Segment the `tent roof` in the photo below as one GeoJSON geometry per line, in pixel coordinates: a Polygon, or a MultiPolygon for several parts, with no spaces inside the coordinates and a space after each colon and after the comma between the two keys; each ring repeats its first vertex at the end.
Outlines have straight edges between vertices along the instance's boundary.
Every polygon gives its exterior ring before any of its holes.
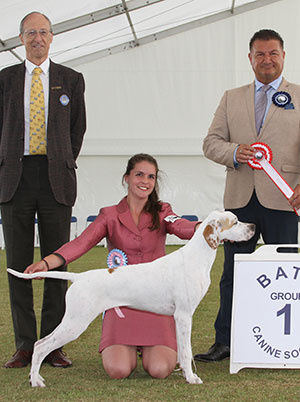
{"type": "Polygon", "coordinates": [[[17,63],[25,58],[25,52],[18,36],[19,23],[26,14],[34,10],[41,12],[47,15],[52,22],[55,37],[50,49],[50,58],[56,62],[74,65],[79,64],[118,52],[123,51],[202,25],[275,2],[280,0],[216,0],[212,1],[202,0],[94,0],[81,1],[77,0],[49,0],[45,2],[40,2],[37,10],[37,2],[33,0],[11,0],[0,3],[1,22],[0,43],[0,68],[17,63]]]}

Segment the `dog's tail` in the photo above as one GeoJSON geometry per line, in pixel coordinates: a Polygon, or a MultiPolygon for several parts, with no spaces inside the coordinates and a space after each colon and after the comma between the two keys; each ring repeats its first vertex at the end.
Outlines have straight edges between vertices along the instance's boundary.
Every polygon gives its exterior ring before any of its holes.
{"type": "Polygon", "coordinates": [[[56,271],[38,272],[30,274],[27,274],[16,271],[10,268],[7,268],[7,271],[11,274],[17,277],[25,279],[44,278],[49,278],[58,279],[69,280],[73,282],[76,280],[77,273],[60,271],[56,271]]]}

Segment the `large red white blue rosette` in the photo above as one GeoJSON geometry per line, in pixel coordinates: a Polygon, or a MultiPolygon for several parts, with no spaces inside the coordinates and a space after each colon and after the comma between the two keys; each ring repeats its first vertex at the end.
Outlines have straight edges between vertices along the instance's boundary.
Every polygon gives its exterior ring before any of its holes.
{"type": "MultiPolygon", "coordinates": [[[[126,266],[128,262],[126,254],[121,250],[119,249],[112,249],[109,253],[107,257],[107,262],[108,268],[112,269],[117,268],[121,266],[126,266]]],[[[125,316],[122,311],[119,307],[115,307],[114,309],[119,318],[125,318],[125,316]]],[[[105,313],[104,311],[103,316],[103,318],[105,313]]]]}
{"type": "MultiPolygon", "coordinates": [[[[272,157],[272,152],[270,147],[266,144],[259,142],[257,142],[250,145],[257,150],[256,151],[253,159],[247,162],[249,166],[254,169],[263,169],[265,172],[274,183],[287,199],[290,199],[294,192],[293,190],[276,169],[271,165],[272,157]]],[[[294,209],[297,215],[300,216],[300,209],[294,209]]]]}
{"type": "Polygon", "coordinates": [[[112,249],[109,253],[107,258],[107,262],[108,268],[116,268],[120,266],[126,266],[127,264],[128,263],[126,254],[121,250],[119,249],[112,249]]]}
{"type": "Polygon", "coordinates": [[[251,168],[259,170],[263,169],[263,168],[259,162],[262,158],[264,158],[270,163],[272,162],[273,156],[271,148],[268,145],[261,142],[256,142],[252,144],[251,143],[251,147],[255,148],[256,152],[254,158],[248,161],[248,164],[251,168]]]}

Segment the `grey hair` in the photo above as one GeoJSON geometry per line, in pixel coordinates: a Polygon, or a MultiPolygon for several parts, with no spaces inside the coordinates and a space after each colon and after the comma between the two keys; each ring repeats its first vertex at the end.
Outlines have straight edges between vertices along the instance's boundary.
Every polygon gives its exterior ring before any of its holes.
{"type": "Polygon", "coordinates": [[[53,29],[52,24],[50,20],[46,15],[41,13],[37,11],[34,11],[24,16],[20,23],[19,30],[20,34],[23,34],[24,32],[24,24],[26,19],[33,14],[39,14],[45,18],[49,23],[50,27],[50,32],[53,32],[53,29]]]}

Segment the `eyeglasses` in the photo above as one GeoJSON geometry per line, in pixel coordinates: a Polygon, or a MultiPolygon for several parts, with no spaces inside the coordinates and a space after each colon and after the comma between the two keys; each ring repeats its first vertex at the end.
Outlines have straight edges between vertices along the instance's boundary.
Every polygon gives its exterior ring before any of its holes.
{"type": "Polygon", "coordinates": [[[35,30],[24,31],[24,35],[25,35],[30,38],[34,38],[35,37],[39,34],[42,38],[46,38],[49,34],[51,31],[44,29],[40,29],[39,31],[35,30]]]}

